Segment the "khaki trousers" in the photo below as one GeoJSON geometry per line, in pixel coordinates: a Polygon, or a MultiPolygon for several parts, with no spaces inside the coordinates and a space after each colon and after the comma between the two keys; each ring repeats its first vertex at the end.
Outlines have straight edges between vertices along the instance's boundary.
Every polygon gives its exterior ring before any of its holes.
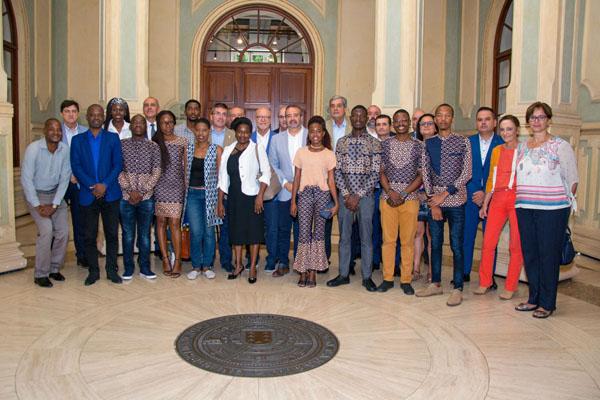
{"type": "Polygon", "coordinates": [[[414,251],[414,239],[417,228],[417,220],[419,208],[419,200],[410,200],[395,208],[388,205],[386,200],[380,199],[381,221],[383,236],[382,254],[383,264],[383,280],[393,282],[394,278],[395,255],[396,249],[396,242],[399,234],[401,246],[401,283],[411,283],[412,278],[414,251]]]}

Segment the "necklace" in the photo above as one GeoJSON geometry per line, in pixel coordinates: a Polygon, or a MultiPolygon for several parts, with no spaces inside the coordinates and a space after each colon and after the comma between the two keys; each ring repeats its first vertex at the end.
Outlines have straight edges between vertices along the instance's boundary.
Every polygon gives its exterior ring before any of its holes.
{"type": "Polygon", "coordinates": [[[323,144],[318,145],[320,146],[314,146],[311,142],[310,147],[313,149],[322,149],[324,147],[323,144]]]}

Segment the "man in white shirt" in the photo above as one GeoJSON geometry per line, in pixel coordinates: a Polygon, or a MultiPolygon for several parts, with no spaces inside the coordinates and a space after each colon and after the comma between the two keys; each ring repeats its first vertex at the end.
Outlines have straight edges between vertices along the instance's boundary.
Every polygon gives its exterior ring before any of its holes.
{"type": "Polygon", "coordinates": [[[376,119],[380,114],[381,116],[381,110],[379,106],[375,105],[370,105],[367,109],[367,115],[368,119],[367,124],[367,132],[373,137],[377,139],[378,139],[378,136],[376,130],[376,119]]]}
{"type": "Polygon", "coordinates": [[[153,97],[149,97],[144,100],[143,105],[143,113],[146,119],[147,125],[146,135],[150,141],[156,132],[158,127],[156,117],[160,109],[159,100],[153,97]]]}
{"type": "Polygon", "coordinates": [[[329,110],[328,110],[330,118],[326,122],[326,127],[332,139],[333,150],[334,151],[338,140],[349,133],[352,129],[349,121],[346,115],[347,105],[347,100],[344,96],[336,95],[329,100],[329,110]]]}
{"type": "Polygon", "coordinates": [[[294,257],[297,249],[298,223],[296,218],[290,216],[291,194],[294,176],[294,168],[293,161],[296,153],[301,147],[306,145],[308,131],[303,125],[303,111],[298,105],[289,105],[286,109],[287,130],[272,137],[269,153],[269,161],[282,185],[282,189],[274,200],[277,208],[277,222],[276,269],[273,273],[273,277],[281,277],[289,272],[289,260],[288,256],[290,245],[290,235],[293,226],[294,244],[294,257]]]}

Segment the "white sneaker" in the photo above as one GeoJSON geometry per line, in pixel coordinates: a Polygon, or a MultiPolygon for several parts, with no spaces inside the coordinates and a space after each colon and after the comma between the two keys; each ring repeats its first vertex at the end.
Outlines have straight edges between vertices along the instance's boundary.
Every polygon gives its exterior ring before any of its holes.
{"type": "Polygon", "coordinates": [[[193,269],[187,274],[187,278],[190,280],[195,280],[198,276],[199,275],[199,271],[197,269],[193,269]]]}
{"type": "Polygon", "coordinates": [[[122,279],[125,280],[132,280],[133,278],[133,274],[126,274],[125,272],[122,276],[122,279]]]}
{"type": "Polygon", "coordinates": [[[214,279],[216,275],[214,271],[210,269],[207,269],[203,271],[204,276],[209,279],[214,279]]]}
{"type": "Polygon", "coordinates": [[[150,271],[146,273],[144,273],[140,272],[139,275],[144,278],[150,280],[158,278],[156,277],[158,276],[151,271],[150,271]]]}

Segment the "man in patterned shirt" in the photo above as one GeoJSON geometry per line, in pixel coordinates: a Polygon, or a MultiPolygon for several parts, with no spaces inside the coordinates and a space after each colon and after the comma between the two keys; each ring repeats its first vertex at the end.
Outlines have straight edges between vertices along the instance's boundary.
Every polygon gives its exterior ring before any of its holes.
{"type": "Polygon", "coordinates": [[[428,287],[421,289],[416,292],[417,297],[426,297],[443,293],[441,286],[441,272],[444,220],[448,221],[450,233],[450,245],[453,253],[454,281],[454,288],[447,302],[448,306],[456,306],[462,303],[462,297],[464,266],[463,244],[464,234],[466,191],[466,184],[471,177],[471,147],[467,138],[452,133],[451,129],[454,113],[453,108],[447,104],[440,104],[435,111],[435,121],[439,129],[438,135],[426,141],[422,159],[422,166],[423,184],[428,197],[431,210],[429,222],[432,244],[432,282],[428,287]]]}
{"type": "Polygon", "coordinates": [[[138,114],[131,119],[130,129],[133,137],[121,140],[123,160],[123,169],[118,178],[123,195],[120,205],[120,213],[122,228],[122,238],[124,269],[123,280],[129,280],[133,278],[134,268],[133,252],[137,226],[138,263],[140,267],[140,276],[149,279],[155,279],[156,275],[151,271],[149,258],[150,254],[150,230],[154,215],[153,191],[161,173],[161,154],[158,144],[148,139],[146,134],[147,126],[146,120],[143,116],[138,114]]]}
{"type": "Polygon", "coordinates": [[[352,223],[355,216],[358,217],[361,241],[361,264],[363,284],[368,291],[376,291],[376,287],[371,278],[372,250],[372,217],[374,209],[373,191],[379,179],[381,160],[381,145],[379,141],[368,134],[366,130],[367,112],[365,106],[359,105],[352,109],[350,119],[352,127],[351,134],[340,138],[337,144],[335,152],[337,161],[337,167],[335,171],[335,182],[342,199],[338,219],[340,235],[339,252],[339,276],[327,282],[327,286],[334,287],[349,283],[349,273],[351,254],[351,245],[352,223]]]}
{"type": "Polygon", "coordinates": [[[382,142],[382,167],[380,179],[383,191],[380,202],[381,216],[381,222],[383,230],[383,281],[377,290],[383,293],[394,286],[394,264],[398,235],[400,235],[402,265],[400,281],[402,290],[408,295],[413,295],[415,290],[411,287],[414,253],[414,239],[417,227],[417,220],[420,203],[416,192],[422,183],[421,172],[422,142],[412,138],[409,131],[410,121],[410,115],[406,110],[400,109],[394,115],[394,126],[396,130],[396,136],[382,142]]]}

